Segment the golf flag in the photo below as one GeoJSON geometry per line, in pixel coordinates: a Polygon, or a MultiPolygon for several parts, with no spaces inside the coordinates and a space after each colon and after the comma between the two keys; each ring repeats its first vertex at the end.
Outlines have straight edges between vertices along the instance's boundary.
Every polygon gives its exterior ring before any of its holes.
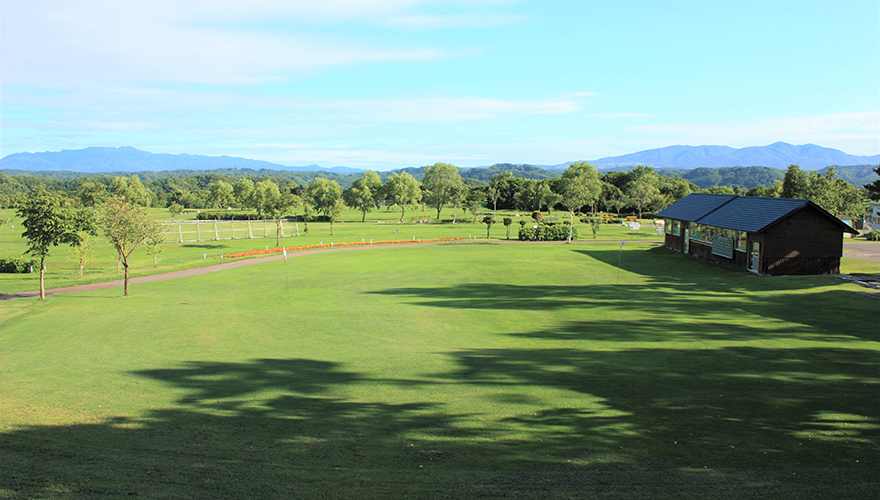
{"type": "Polygon", "coordinates": [[[622,251],[623,246],[624,248],[625,242],[623,241],[621,241],[620,246],[620,250],[622,251]]]}

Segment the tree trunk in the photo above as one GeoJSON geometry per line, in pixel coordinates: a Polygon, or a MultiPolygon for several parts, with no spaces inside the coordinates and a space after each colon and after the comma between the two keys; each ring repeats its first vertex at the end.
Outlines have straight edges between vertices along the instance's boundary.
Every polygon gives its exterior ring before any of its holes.
{"type": "Polygon", "coordinates": [[[129,292],[128,288],[129,282],[129,264],[127,258],[123,259],[124,273],[124,296],[129,296],[129,292]]]}
{"type": "Polygon", "coordinates": [[[156,268],[157,266],[157,260],[158,254],[153,254],[153,267],[156,268]]]}
{"type": "Polygon", "coordinates": [[[573,231],[573,216],[574,210],[573,208],[570,212],[570,219],[569,230],[568,243],[571,243],[573,231]]]}
{"type": "Polygon", "coordinates": [[[78,267],[78,273],[80,278],[82,279],[83,277],[83,271],[84,267],[82,263],[80,263],[78,267]]]}
{"type": "Polygon", "coordinates": [[[333,220],[331,217],[330,222],[330,235],[333,236],[333,220]]]}
{"type": "Polygon", "coordinates": [[[41,256],[40,263],[40,296],[41,300],[45,300],[44,274],[45,264],[44,266],[45,256],[41,256]]]}

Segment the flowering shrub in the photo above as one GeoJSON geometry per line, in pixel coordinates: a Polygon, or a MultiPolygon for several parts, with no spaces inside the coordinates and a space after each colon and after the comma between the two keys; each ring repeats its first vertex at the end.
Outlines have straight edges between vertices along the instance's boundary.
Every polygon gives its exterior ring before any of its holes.
{"type": "Polygon", "coordinates": [[[312,245],[292,247],[284,247],[252,251],[226,255],[227,258],[236,258],[259,255],[263,255],[283,252],[285,248],[288,252],[302,250],[337,247],[354,246],[386,245],[397,244],[409,244],[435,242],[454,241],[461,241],[461,238],[444,238],[440,239],[428,239],[417,241],[408,240],[392,241],[370,242],[349,242],[325,244],[312,245]]]}

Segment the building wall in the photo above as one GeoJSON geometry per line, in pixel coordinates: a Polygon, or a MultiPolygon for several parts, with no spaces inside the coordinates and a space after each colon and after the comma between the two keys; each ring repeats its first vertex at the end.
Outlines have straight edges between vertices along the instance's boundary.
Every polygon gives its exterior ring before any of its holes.
{"type": "Polygon", "coordinates": [[[843,252],[843,230],[811,207],[806,207],[776,224],[764,232],[764,240],[761,272],[768,274],[834,274],[839,272],[840,259],[843,252]]]}
{"type": "MultiPolygon", "coordinates": [[[[747,252],[735,250],[733,260],[712,253],[712,245],[694,240],[689,241],[687,254],[744,269],[750,269],[752,243],[759,243],[760,249],[759,269],[751,269],[761,274],[779,275],[784,274],[839,274],[840,261],[843,251],[843,230],[815,209],[808,206],[786,218],[762,233],[748,233],[747,252]]],[[[665,247],[684,253],[684,234],[690,223],[681,220],[680,236],[665,234],[665,247]]]]}

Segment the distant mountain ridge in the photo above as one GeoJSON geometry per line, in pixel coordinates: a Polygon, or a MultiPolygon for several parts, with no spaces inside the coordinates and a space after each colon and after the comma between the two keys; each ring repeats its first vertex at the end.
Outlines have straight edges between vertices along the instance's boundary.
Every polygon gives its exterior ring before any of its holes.
{"type": "Polygon", "coordinates": [[[0,169],[27,171],[68,171],[88,173],[168,171],[181,170],[214,170],[223,169],[297,171],[303,172],[322,171],[344,174],[364,171],[347,167],[338,167],[326,168],[315,165],[300,167],[287,166],[270,162],[227,156],[218,157],[201,155],[153,153],[126,146],[117,148],[107,147],[92,147],[76,150],[63,150],[59,152],[24,153],[13,154],[0,159],[0,169]]]}
{"type": "Polygon", "coordinates": [[[613,157],[603,158],[590,162],[598,168],[643,164],[660,168],[691,169],[703,167],[709,168],[758,166],[783,169],[791,164],[795,164],[806,170],[817,170],[833,165],[854,165],[877,164],[880,160],[880,155],[868,156],[860,156],[850,155],[836,149],[823,147],[812,144],[792,145],[781,141],[767,146],[749,147],[738,149],[725,146],[672,146],[613,157]]]}
{"type": "MultiPolygon", "coordinates": [[[[151,172],[189,170],[199,171],[214,170],[268,170],[302,172],[326,172],[344,175],[365,171],[342,166],[329,168],[312,165],[298,167],[236,157],[157,153],[146,152],[132,147],[90,147],[85,149],[35,153],[15,153],[0,159],[0,170],[32,172],[41,171],[66,171],[88,173],[151,172]]],[[[767,146],[736,149],[725,146],[672,146],[619,156],[589,161],[600,170],[627,170],[636,165],[646,165],[661,169],[674,169],[689,170],[699,168],[744,167],[756,166],[781,169],[795,163],[805,170],[817,170],[830,166],[867,165],[880,163],[880,155],[870,156],[850,155],[838,150],[809,144],[799,146],[778,142],[767,146]]],[[[537,170],[560,172],[573,162],[544,166],[500,164],[510,169],[531,170],[530,176],[543,177],[537,170]]],[[[498,168],[498,164],[478,169],[498,168]]]]}

